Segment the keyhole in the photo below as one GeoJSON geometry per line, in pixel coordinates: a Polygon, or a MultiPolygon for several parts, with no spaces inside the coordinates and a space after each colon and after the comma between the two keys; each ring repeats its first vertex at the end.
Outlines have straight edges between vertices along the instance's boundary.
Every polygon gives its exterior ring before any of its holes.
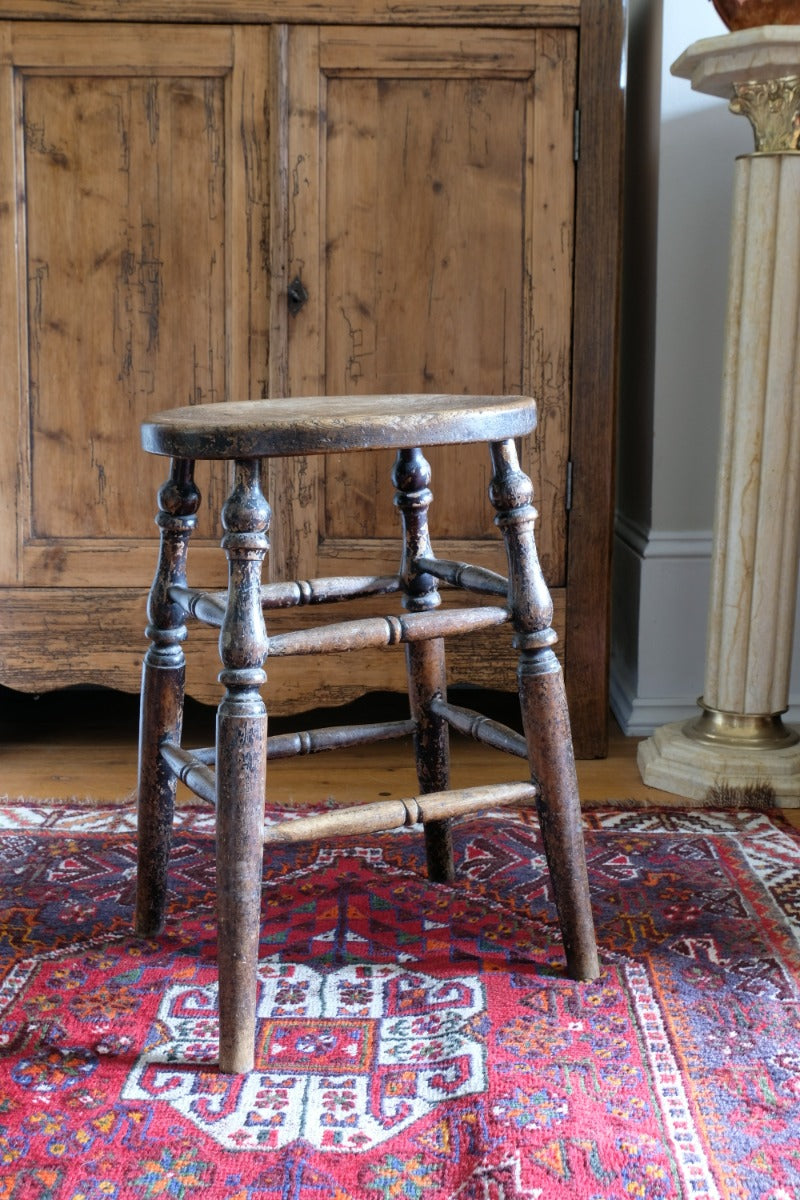
{"type": "Polygon", "coordinates": [[[295,316],[307,302],[309,295],[299,276],[296,276],[290,284],[287,290],[288,308],[291,315],[295,316]]]}

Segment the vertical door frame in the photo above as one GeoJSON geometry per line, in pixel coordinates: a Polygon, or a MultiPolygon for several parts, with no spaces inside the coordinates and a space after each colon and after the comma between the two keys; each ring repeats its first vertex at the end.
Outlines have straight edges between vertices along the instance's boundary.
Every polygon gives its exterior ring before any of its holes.
{"type": "Polygon", "coordinates": [[[25,466],[20,460],[20,447],[28,445],[24,436],[23,403],[27,391],[26,360],[22,353],[19,304],[19,280],[23,277],[24,247],[21,211],[24,201],[24,188],[18,178],[18,143],[21,132],[17,126],[16,72],[13,62],[11,28],[5,24],[0,30],[0,262],[4,263],[0,276],[0,353],[8,405],[2,404],[3,435],[0,439],[0,585],[11,585],[21,582],[22,529],[19,515],[25,466]]]}
{"type": "Polygon", "coordinates": [[[572,460],[573,489],[568,538],[566,682],[576,753],[581,758],[605,757],[608,748],[611,579],[614,508],[621,239],[624,106],[624,81],[621,77],[626,29],[622,0],[581,0],[578,96],[583,128],[578,161],[575,228],[576,246],[574,270],[572,460]]]}

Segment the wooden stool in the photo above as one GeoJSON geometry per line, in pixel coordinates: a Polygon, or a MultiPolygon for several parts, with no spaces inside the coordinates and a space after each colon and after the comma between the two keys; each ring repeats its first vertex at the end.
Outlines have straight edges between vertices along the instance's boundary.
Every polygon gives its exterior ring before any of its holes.
{"type": "Polygon", "coordinates": [[[504,805],[536,803],[570,975],[589,981],[599,973],[584,852],[575,768],[561,668],[553,651],[552,604],[536,557],[531,481],[519,468],[514,440],[535,426],[535,404],[527,397],[401,396],[284,399],[195,406],[158,414],[142,426],[143,448],[173,458],[170,478],[159,493],[160,557],[148,607],[150,645],[144,662],[140,724],[137,932],[152,937],[163,929],[176,780],[216,805],[220,1071],[239,1074],[253,1067],[263,844],[389,829],[423,822],[429,877],[443,882],[454,877],[449,821],[456,815],[504,805]],[[262,458],[381,448],[397,449],[393,478],[404,534],[399,571],[391,577],[347,577],[260,585],[271,512],[259,485],[262,458]],[[260,694],[265,657],[317,654],[401,643],[406,646],[410,720],[266,737],[266,709],[260,694]],[[404,801],[384,801],[286,821],[264,831],[266,759],[413,734],[420,795],[404,801]],[[510,576],[433,556],[428,530],[430,469],[418,446],[488,441],[494,471],[489,493],[506,547],[510,576]],[[446,701],[445,637],[502,624],[510,619],[519,656],[518,681],[524,735],[446,701]],[[234,482],[222,514],[230,577],[227,592],[203,592],[186,586],[186,554],[200,498],[192,478],[195,459],[234,459],[234,482]],[[218,709],[216,747],[192,752],[181,748],[186,618],[190,616],[219,627],[224,693],[218,709]],[[450,727],[530,761],[531,782],[448,790],[448,736],[450,727]],[[400,593],[406,613],[353,620],[268,637],[264,609],[400,593]],[[495,603],[440,609],[439,583],[497,599],[495,603]]]}

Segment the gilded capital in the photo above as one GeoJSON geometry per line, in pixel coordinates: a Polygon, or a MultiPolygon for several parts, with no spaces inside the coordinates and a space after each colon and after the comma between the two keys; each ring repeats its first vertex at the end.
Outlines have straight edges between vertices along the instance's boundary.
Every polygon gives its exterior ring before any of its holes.
{"type": "Polygon", "coordinates": [[[730,102],[730,112],[748,117],[754,132],[756,153],[774,153],[800,150],[800,76],[794,75],[772,80],[733,83],[734,98],[730,102]]]}

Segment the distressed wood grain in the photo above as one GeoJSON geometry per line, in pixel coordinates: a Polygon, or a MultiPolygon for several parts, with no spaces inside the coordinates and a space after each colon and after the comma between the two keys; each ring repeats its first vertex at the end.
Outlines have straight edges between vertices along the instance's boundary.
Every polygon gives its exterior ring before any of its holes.
{"type": "MultiPolygon", "coordinates": [[[[360,28],[289,29],[288,138],[295,179],[290,185],[290,246],[312,298],[288,325],[288,389],[298,395],[316,361],[322,389],[329,394],[396,390],[509,392],[533,381],[546,390],[546,421],[535,450],[531,439],[523,456],[547,511],[538,531],[547,578],[565,582],[566,524],[564,493],[569,449],[573,176],[571,139],[577,41],[570,31],[445,31],[360,28]]],[[[311,571],[336,561],[386,564],[387,550],[399,530],[391,502],[390,455],[366,452],[281,468],[292,514],[290,532],[277,534],[277,545],[292,544],[287,574],[299,560],[311,571]]],[[[433,468],[431,520],[438,552],[451,557],[449,539],[480,545],[478,562],[496,569],[504,562],[487,497],[490,467],[484,448],[461,446],[427,452],[433,468]]]]}
{"type": "Polygon", "coordinates": [[[625,34],[624,5],[603,0],[582,0],[581,52],[578,84],[584,131],[576,183],[575,309],[572,387],[574,396],[583,402],[573,407],[571,436],[574,482],[568,546],[568,623],[570,634],[565,673],[577,751],[581,757],[602,757],[607,751],[608,684],[610,649],[611,562],[614,504],[615,423],[618,365],[619,268],[622,212],[621,198],[624,94],[620,73],[625,34]]]}
{"type": "MultiPolygon", "coordinates": [[[[0,326],[0,357],[6,382],[2,401],[3,435],[0,440],[0,584],[6,585],[21,582],[22,524],[15,518],[19,508],[21,484],[28,470],[28,449],[23,398],[27,393],[27,365],[21,351],[16,315],[24,270],[25,241],[20,219],[24,193],[15,169],[18,150],[15,137],[16,112],[18,107],[13,69],[4,62],[0,67],[0,260],[5,265],[0,274],[0,311],[4,314],[0,326]]],[[[0,49],[5,50],[8,31],[4,31],[0,49]]]]}
{"type": "MultiPolygon", "coordinates": [[[[0,209],[0,236],[8,240],[3,285],[4,386],[0,398],[4,427],[12,434],[0,453],[0,494],[4,500],[2,573],[6,582],[26,585],[42,626],[48,625],[51,588],[146,587],[151,574],[154,501],[165,467],[135,452],[140,420],[156,407],[227,399],[232,388],[248,396],[266,393],[269,355],[268,291],[269,167],[268,147],[269,29],[78,24],[20,22],[2,25],[0,145],[9,210],[0,209]]],[[[203,497],[201,531],[193,561],[201,587],[223,583],[218,548],[218,511],[227,488],[227,469],[198,464],[198,481],[203,497]]],[[[106,682],[105,665],[77,643],[82,624],[62,653],[75,659],[67,674],[106,682]]]]}
{"type": "Polygon", "coordinates": [[[572,342],[575,172],[571,154],[576,93],[577,34],[568,30],[537,30],[536,35],[536,65],[535,92],[529,93],[526,126],[528,162],[535,164],[526,181],[525,259],[526,291],[524,307],[524,389],[537,398],[537,428],[532,438],[523,444],[521,460],[525,470],[534,481],[534,503],[539,515],[537,545],[544,574],[550,585],[567,583],[567,512],[565,494],[570,449],[573,400],[571,373],[572,342]]]}
{"type": "MultiPolygon", "coordinates": [[[[85,538],[130,540],[149,538],[153,518],[140,493],[154,495],[164,470],[134,459],[130,434],[169,388],[190,403],[224,397],[225,388],[223,79],[27,76],[24,82],[28,307],[31,418],[30,540],[85,538]]],[[[207,536],[219,518],[210,473],[205,481],[204,532],[207,536]]]]}
{"type": "MultiPolygon", "coordinates": [[[[94,681],[130,694],[139,691],[145,648],[146,588],[5,588],[2,595],[3,617],[0,626],[0,676],[7,687],[34,692],[70,687],[94,681]],[[42,638],[43,620],[47,630],[46,645],[42,638]]],[[[286,714],[308,708],[308,687],[314,689],[315,706],[345,704],[370,691],[405,691],[406,677],[403,649],[390,648],[359,653],[355,672],[351,654],[330,655],[323,659],[304,659],[301,672],[292,659],[267,661],[267,694],[271,713],[286,714]]],[[[509,638],[492,630],[453,639],[448,648],[448,678],[451,685],[462,684],[506,691],[517,659],[509,638]]],[[[186,692],[204,703],[216,705],[220,700],[218,631],[191,621],[186,647],[186,692]]],[[[321,611],[312,607],[266,614],[269,633],[318,625],[321,611]]],[[[562,638],[557,647],[560,656],[565,651],[563,590],[554,591],[555,625],[562,638]]],[[[355,619],[364,615],[363,601],[338,604],[336,618],[355,619]]],[[[445,605],[461,597],[443,594],[445,605]]],[[[192,560],[190,549],[189,572],[191,580],[192,560]]],[[[380,602],[381,611],[390,607],[380,602]]]]}
{"type": "Polygon", "coordinates": [[[167,13],[171,21],[261,22],[266,21],[318,24],[372,22],[412,25],[423,24],[446,25],[499,25],[525,23],[578,24],[581,0],[470,0],[413,0],[401,5],[391,0],[271,0],[267,6],[259,0],[172,0],[167,10],[161,0],[126,0],[118,13],[109,11],[108,0],[21,0],[0,0],[0,17],[19,17],[22,11],[28,17],[74,20],[104,21],[112,17],[119,20],[163,22],[167,13]]]}
{"type": "MultiPolygon", "coordinates": [[[[158,32],[146,26],[117,22],[97,21],[88,29],[75,24],[18,20],[8,25],[2,48],[4,60],[24,69],[42,69],[49,73],[72,75],[77,65],[81,75],[101,76],[115,64],[130,73],[202,75],[223,73],[233,65],[231,34],[228,27],[185,26],[173,27],[165,23],[157,26],[158,32]]],[[[35,15],[33,7],[25,1],[16,6],[15,17],[35,15]]],[[[102,16],[108,17],[108,5],[104,3],[102,16]]]]}
{"type": "MultiPolygon", "coordinates": [[[[324,182],[324,146],[318,146],[316,132],[326,100],[318,72],[319,30],[311,26],[276,30],[275,65],[286,88],[276,96],[282,127],[272,150],[281,157],[275,173],[285,186],[279,203],[286,242],[275,246],[275,265],[283,287],[280,295],[273,291],[272,306],[282,309],[283,363],[273,365],[273,378],[280,372],[280,395],[319,395],[325,392],[321,345],[323,313],[322,271],[323,250],[318,222],[318,207],[324,182]],[[300,279],[308,294],[308,302],[297,316],[287,315],[286,290],[293,279],[300,279]]],[[[272,552],[269,565],[271,579],[315,576],[320,464],[315,458],[298,457],[274,464],[270,494],[273,509],[272,552]]]]}
{"type": "MultiPolygon", "coordinates": [[[[416,0],[400,7],[381,0],[176,0],[167,8],[155,1],[0,0],[0,247],[3,252],[1,350],[6,371],[1,396],[0,505],[0,583],[13,589],[4,600],[6,683],[28,690],[51,687],[64,680],[137,686],[120,633],[113,655],[98,628],[102,589],[113,612],[119,592],[147,588],[152,568],[152,502],[161,474],[131,457],[140,401],[151,395],[150,412],[180,402],[182,395],[232,397],[323,390],[329,342],[350,374],[369,370],[374,312],[343,315],[328,303],[336,247],[297,203],[311,198],[323,214],[356,208],[363,234],[373,233],[354,182],[335,167],[348,147],[359,155],[359,173],[394,191],[400,227],[425,230],[437,205],[452,218],[452,197],[426,189],[427,175],[447,165],[449,125],[404,192],[395,188],[395,159],[375,159],[374,137],[413,88],[447,91],[457,141],[470,148],[457,96],[467,97],[476,136],[491,130],[501,172],[509,169],[512,130],[495,135],[501,95],[525,91],[517,185],[521,214],[499,197],[500,221],[522,249],[520,383],[540,399],[541,474],[532,446],[520,446],[523,465],[534,478],[542,561],[569,614],[563,639],[576,748],[581,755],[605,753],[621,129],[620,58],[624,26],[622,5],[599,0],[453,2],[416,0]],[[174,147],[180,160],[191,141],[191,196],[159,181],[174,147]],[[289,317],[285,300],[292,263],[314,279],[307,308],[289,317]],[[583,108],[583,145],[575,179],[559,165],[572,156],[571,108],[583,108]],[[115,310],[134,328],[131,350],[109,352],[115,310]],[[65,634],[38,648],[28,640],[26,616],[65,634]],[[575,466],[573,510],[565,519],[563,507],[567,453],[575,466]],[[302,366],[313,386],[297,389],[292,348],[311,350],[302,366]],[[574,232],[546,215],[569,204],[574,186],[574,232]],[[82,349],[71,335],[77,310],[85,312],[82,349]],[[307,346],[300,323],[319,306],[307,346]],[[187,280],[182,308],[172,302],[180,279],[187,280]],[[342,119],[323,122],[330,99],[342,119]],[[29,588],[27,612],[12,596],[29,588]],[[75,235],[77,207],[90,216],[75,235]],[[29,657],[17,653],[17,629],[29,657]],[[61,231],[50,214],[64,211],[61,231]],[[54,478],[65,481],[56,503],[54,478]]],[[[275,517],[269,566],[275,576],[396,570],[396,523],[374,514],[390,495],[388,459],[333,482],[352,504],[353,528],[346,529],[316,464],[301,458],[269,482],[275,517]]],[[[447,480],[471,473],[476,497],[484,491],[486,466],[468,453],[464,461],[434,462],[433,544],[445,555],[502,571],[503,548],[476,504],[460,529],[447,480]],[[445,523],[445,545],[438,545],[437,508],[445,523]]],[[[500,338],[486,337],[479,353],[438,317],[436,347],[457,348],[457,372],[485,369],[502,380],[516,372],[510,338],[494,368],[500,338]]],[[[353,264],[338,256],[346,295],[363,300],[362,280],[384,265],[350,238],[353,264]]],[[[215,588],[221,581],[211,520],[193,547],[196,585],[215,588]]],[[[218,510],[227,481],[199,469],[204,514],[218,510]]],[[[477,240],[476,272],[463,291],[487,287],[489,251],[477,240]]],[[[198,672],[197,693],[217,697],[212,655],[198,672]]],[[[364,678],[368,686],[385,686],[387,654],[377,653],[364,678]]],[[[306,705],[318,681],[310,676],[306,693],[287,680],[289,707],[306,705]]],[[[345,664],[331,685],[339,698],[356,694],[345,664]]],[[[138,661],[141,620],[130,616],[131,663],[138,661]]],[[[380,351],[405,369],[409,360],[383,340],[380,351]]],[[[480,648],[475,663],[481,678],[495,678],[480,648]]],[[[448,272],[436,258],[433,294],[448,272]]],[[[348,218],[339,227],[343,238],[358,226],[348,218]]]]}

